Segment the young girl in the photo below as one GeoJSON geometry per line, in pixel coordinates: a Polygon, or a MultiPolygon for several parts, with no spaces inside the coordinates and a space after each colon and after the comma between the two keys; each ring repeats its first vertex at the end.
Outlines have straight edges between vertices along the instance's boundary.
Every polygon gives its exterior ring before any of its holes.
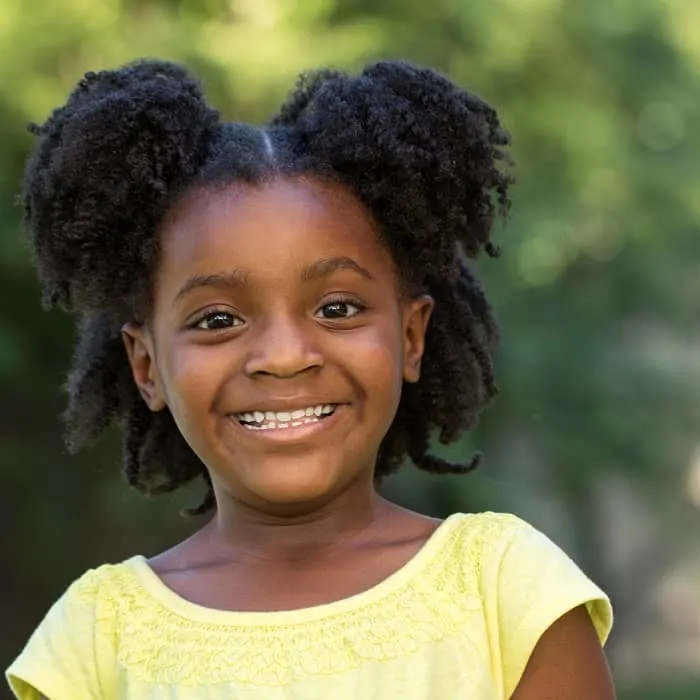
{"type": "Polygon", "coordinates": [[[481,252],[497,255],[490,238],[495,217],[507,208],[510,178],[502,171],[508,139],[491,107],[436,73],[400,62],[377,62],[355,77],[327,70],[307,75],[265,128],[222,122],[182,67],[159,61],[142,61],[111,72],[89,73],[44,126],[32,128],[40,140],[25,175],[24,203],[46,301],[76,314],[81,336],[69,382],[68,442],[76,450],[116,422],[124,431],[124,470],[129,483],[147,494],[167,492],[201,476],[209,489],[198,513],[213,512],[210,521],[191,538],[149,560],[139,556],[89,571],[72,584],[49,612],[6,675],[16,697],[56,700],[190,698],[214,699],[607,700],[614,695],[601,645],[612,626],[609,600],[560,549],[522,520],[506,514],[455,514],[442,522],[401,508],[379,497],[374,485],[408,459],[432,473],[467,472],[477,464],[449,464],[427,453],[432,434],[447,445],[472,425],[495,390],[491,358],[497,332],[491,309],[465,260],[481,252]]]}

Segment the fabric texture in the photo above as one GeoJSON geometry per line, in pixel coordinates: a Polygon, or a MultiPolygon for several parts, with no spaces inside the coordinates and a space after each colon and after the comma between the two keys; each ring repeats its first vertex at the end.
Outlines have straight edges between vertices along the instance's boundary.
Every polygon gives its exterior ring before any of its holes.
{"type": "Polygon", "coordinates": [[[613,624],[609,598],[547,537],[514,515],[482,513],[450,515],[409,563],[370,590],[335,602],[301,610],[272,612],[238,612],[214,610],[184,600],[162,583],[142,556],[117,564],[103,565],[84,574],[55,603],[6,674],[17,699],[32,700],[42,694],[51,700],[163,700],[262,700],[368,700],[394,698],[405,700],[505,700],[511,697],[539,638],[561,615],[584,603],[603,645],[613,624]]]}

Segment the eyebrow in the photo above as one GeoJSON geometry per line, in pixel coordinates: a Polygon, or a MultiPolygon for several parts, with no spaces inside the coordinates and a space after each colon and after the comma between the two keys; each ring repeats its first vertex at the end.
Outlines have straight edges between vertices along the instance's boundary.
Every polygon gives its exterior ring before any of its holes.
{"type": "Polygon", "coordinates": [[[333,258],[321,259],[306,267],[302,273],[302,281],[311,281],[321,279],[328,276],[338,270],[345,269],[352,270],[371,282],[375,279],[368,270],[349,257],[335,257],[333,258]]]}
{"type": "MultiPolygon", "coordinates": [[[[190,276],[176,294],[174,302],[178,301],[195,289],[203,287],[212,287],[224,289],[240,289],[248,284],[251,276],[249,272],[235,268],[229,270],[206,275],[194,275],[190,276]]],[[[349,257],[334,257],[321,259],[304,268],[301,275],[302,281],[308,282],[324,278],[341,269],[351,270],[368,280],[373,282],[374,278],[368,270],[349,257]]]]}
{"type": "Polygon", "coordinates": [[[201,287],[213,287],[223,289],[239,289],[247,284],[249,275],[245,272],[239,269],[233,269],[223,272],[219,272],[207,275],[194,275],[190,276],[179,290],[174,299],[174,303],[180,300],[190,292],[201,287]]]}

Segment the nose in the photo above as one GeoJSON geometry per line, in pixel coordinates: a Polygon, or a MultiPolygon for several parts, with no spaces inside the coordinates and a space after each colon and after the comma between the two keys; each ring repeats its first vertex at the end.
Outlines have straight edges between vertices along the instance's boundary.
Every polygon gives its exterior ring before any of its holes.
{"type": "Polygon", "coordinates": [[[250,350],[245,363],[245,371],[248,376],[268,375],[284,379],[323,365],[323,356],[313,341],[311,329],[305,328],[304,322],[286,317],[278,317],[267,322],[258,333],[254,333],[254,346],[250,350]]]}

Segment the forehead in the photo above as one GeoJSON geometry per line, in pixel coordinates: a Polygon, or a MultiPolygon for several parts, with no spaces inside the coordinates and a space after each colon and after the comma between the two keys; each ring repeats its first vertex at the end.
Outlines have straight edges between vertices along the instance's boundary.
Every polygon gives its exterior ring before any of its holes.
{"type": "Polygon", "coordinates": [[[349,257],[372,269],[375,274],[395,276],[394,264],[388,249],[381,243],[376,226],[368,210],[348,189],[340,185],[307,178],[277,179],[260,185],[236,184],[188,193],[161,225],[161,254],[160,277],[178,276],[196,271],[204,273],[228,267],[246,270],[252,278],[281,277],[305,266],[317,259],[340,256],[349,257]]]}

